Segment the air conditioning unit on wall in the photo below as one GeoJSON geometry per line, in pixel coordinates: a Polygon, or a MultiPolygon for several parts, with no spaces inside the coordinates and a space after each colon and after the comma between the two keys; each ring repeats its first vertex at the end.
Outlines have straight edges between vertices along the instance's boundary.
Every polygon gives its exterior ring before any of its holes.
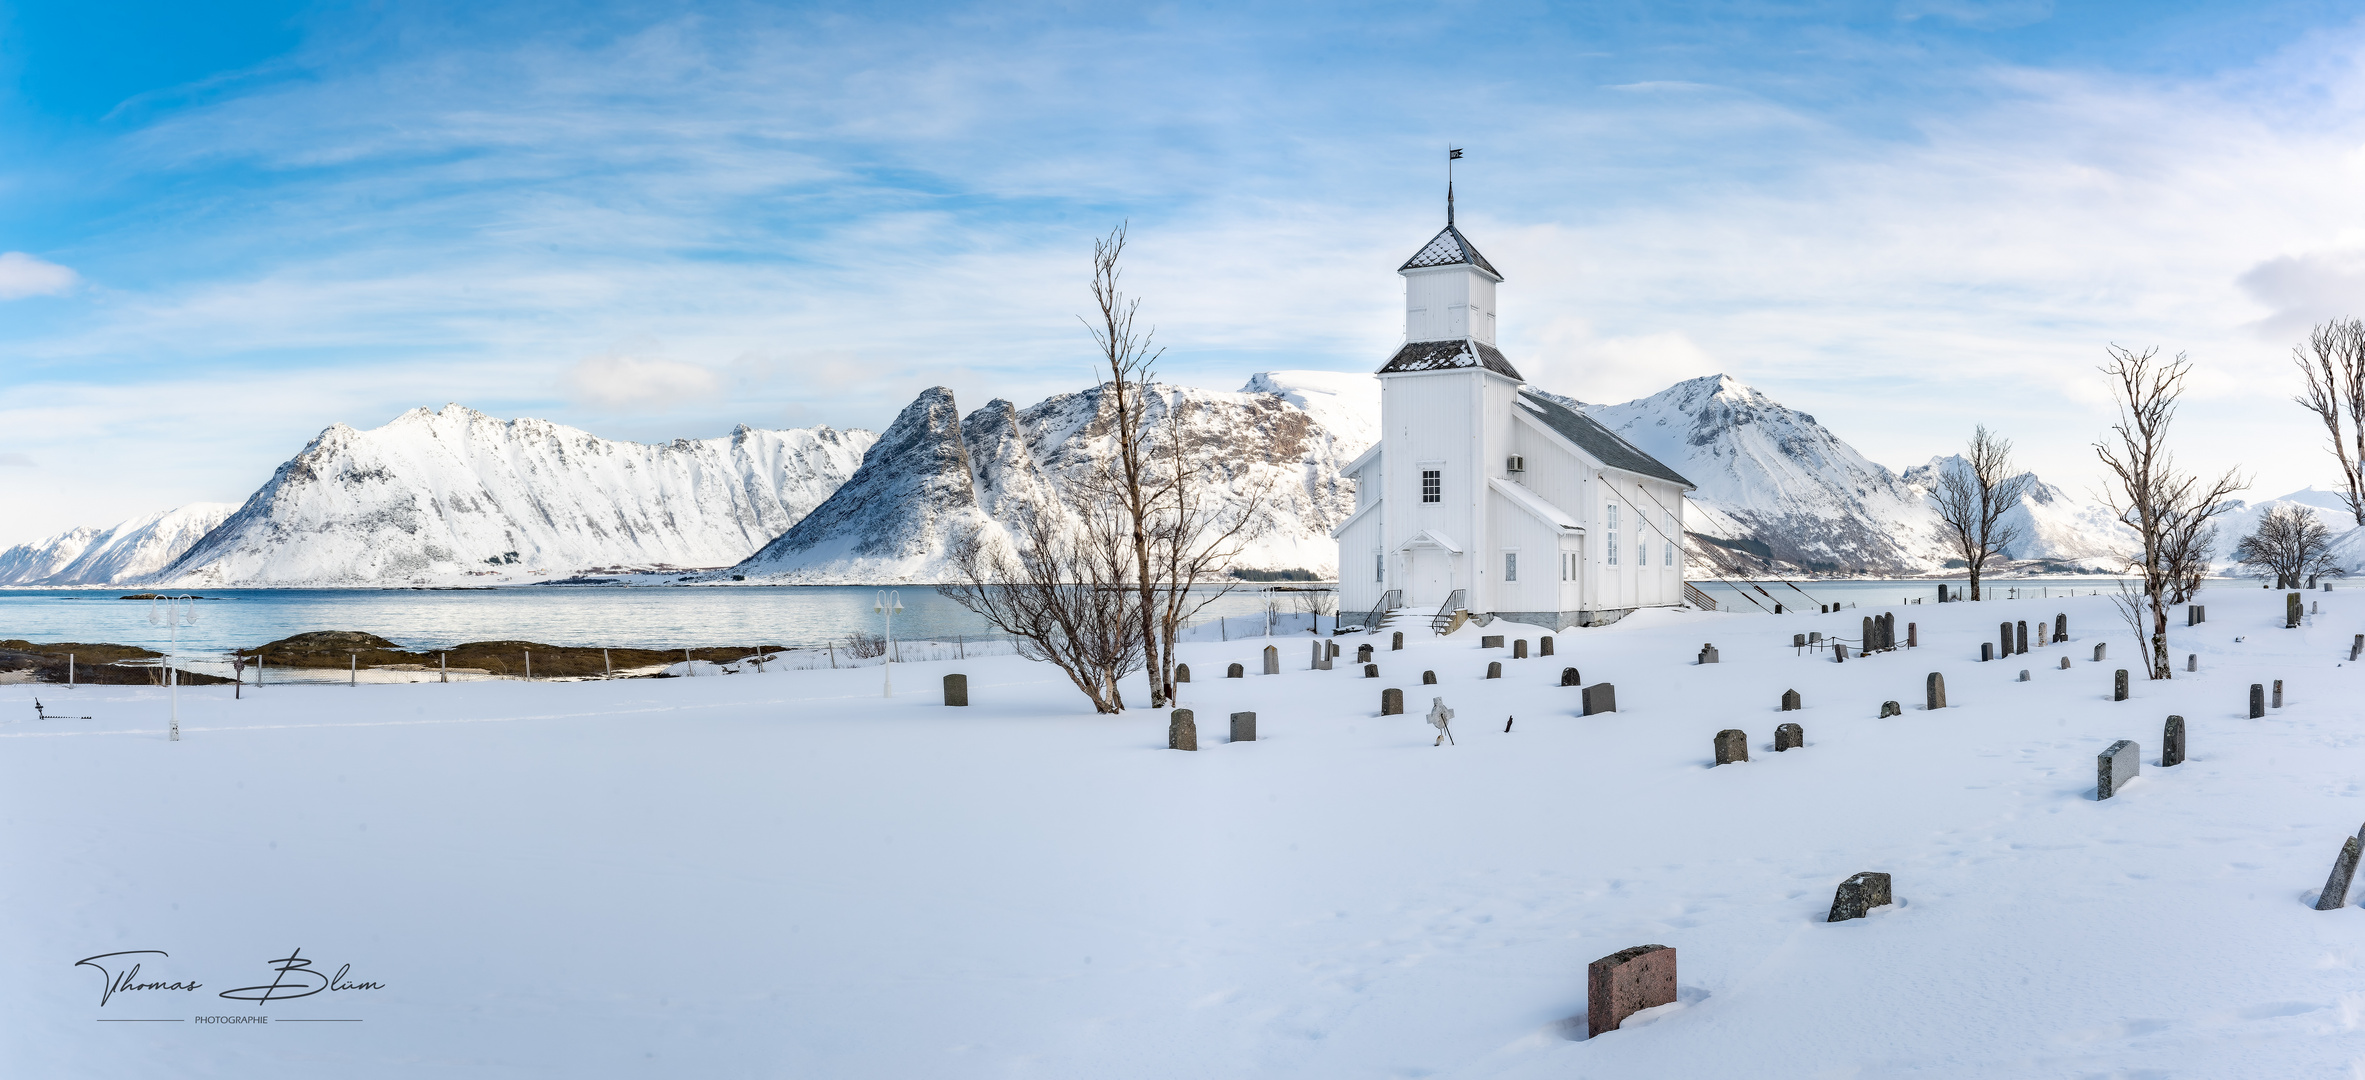
{"type": "Polygon", "coordinates": [[[1524,472],[1524,457],[1515,455],[1507,458],[1506,471],[1513,474],[1524,472]]]}

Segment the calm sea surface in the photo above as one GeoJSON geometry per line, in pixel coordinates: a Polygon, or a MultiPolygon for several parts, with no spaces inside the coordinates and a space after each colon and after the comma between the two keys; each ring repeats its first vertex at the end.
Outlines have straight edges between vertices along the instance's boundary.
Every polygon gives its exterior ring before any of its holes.
{"type": "MultiPolygon", "coordinates": [[[[181,653],[222,652],[312,631],[351,630],[373,633],[415,650],[484,640],[525,640],[565,646],[658,647],[759,645],[821,645],[857,632],[879,633],[884,621],[872,608],[881,589],[873,587],[528,587],[483,590],[239,589],[201,591],[196,624],[179,629],[181,653]]],[[[128,590],[76,590],[0,590],[0,639],[118,643],[167,650],[170,630],[150,622],[150,602],[117,599],[128,590]]],[[[972,640],[995,636],[983,622],[926,586],[894,589],[904,606],[893,627],[897,639],[972,640]]],[[[1268,598],[1262,586],[1251,586],[1214,600],[1194,621],[1262,613],[1268,598]]],[[[1292,611],[1300,593],[1277,593],[1272,597],[1282,613],[1292,611]]]]}

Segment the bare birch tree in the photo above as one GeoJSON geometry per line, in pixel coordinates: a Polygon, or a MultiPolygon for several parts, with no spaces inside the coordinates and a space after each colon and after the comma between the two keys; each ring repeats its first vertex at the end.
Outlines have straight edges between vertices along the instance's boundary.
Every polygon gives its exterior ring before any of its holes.
{"type": "Polygon", "coordinates": [[[1954,547],[1968,568],[1970,600],[1981,600],[1981,581],[1988,561],[2003,558],[2006,547],[2020,539],[2018,527],[2002,520],[2005,514],[2020,502],[2033,478],[2029,473],[2013,474],[2010,443],[1979,424],[1966,450],[1963,467],[1943,469],[1932,497],[1954,547]]]}
{"type": "Polygon", "coordinates": [[[2252,534],[2239,540],[2233,556],[2253,577],[2272,578],[2276,589],[2297,589],[2314,576],[2341,572],[2331,554],[2332,531],[2312,514],[2293,506],[2273,506],[2260,518],[2252,534]]]}
{"type": "Polygon", "coordinates": [[[2293,399],[2314,413],[2326,428],[2332,452],[2341,465],[2344,489],[2341,495],[2357,524],[2365,527],[2365,320],[2331,321],[2314,327],[2307,345],[2294,347],[2293,357],[2306,382],[2306,393],[2293,399]]]}
{"type": "MultiPolygon", "coordinates": [[[[1127,241],[1129,223],[1122,223],[1105,238],[1095,241],[1092,291],[1098,315],[1081,318],[1092,335],[1108,370],[1116,451],[1109,489],[1130,521],[1138,602],[1135,608],[1141,621],[1140,639],[1145,666],[1156,666],[1159,641],[1156,626],[1151,534],[1152,496],[1143,436],[1148,389],[1155,363],[1164,351],[1153,344],[1154,330],[1135,330],[1135,320],[1140,301],[1122,293],[1120,260],[1127,241]]],[[[1152,707],[1162,707],[1168,698],[1163,680],[1152,678],[1152,707]]]]}
{"type": "Polygon", "coordinates": [[[2166,363],[2157,362],[2155,348],[2137,352],[2111,344],[2102,372],[2110,377],[2119,419],[2106,439],[2093,445],[2114,479],[2101,498],[2138,536],[2141,548],[2127,558],[2126,571],[2138,579],[2121,588],[2120,607],[2135,632],[2151,679],[2173,678],[2167,643],[2168,606],[2189,593],[2185,577],[2198,587],[2194,559],[2205,559],[2205,551],[2195,551],[2200,541],[2214,536],[2213,519],[2230,509],[2225,497],[2245,485],[2232,469],[2204,486],[2198,477],[2178,471],[2166,437],[2191,364],[2182,353],[2166,363]]]}
{"type": "Polygon", "coordinates": [[[1125,709],[1118,681],[1141,666],[1140,621],[1131,579],[1129,530],[1119,507],[1085,502],[1071,515],[1057,507],[1022,504],[1004,521],[1008,542],[984,527],[974,527],[954,540],[949,555],[962,580],[940,586],[939,591],[1011,638],[1020,656],[1052,663],[1092,702],[1097,712],[1116,715],[1125,709]]]}
{"type": "Polygon", "coordinates": [[[1250,468],[1241,467],[1228,476],[1219,455],[1203,463],[1193,461],[1190,450],[1190,403],[1178,392],[1166,397],[1160,429],[1156,511],[1150,531],[1157,580],[1153,592],[1158,644],[1151,680],[1172,701],[1175,644],[1187,619],[1233,590],[1236,582],[1221,575],[1233,560],[1271,527],[1267,502],[1271,481],[1257,479],[1250,468]],[[1219,484],[1234,497],[1227,502],[1208,499],[1206,489],[1219,484]]]}

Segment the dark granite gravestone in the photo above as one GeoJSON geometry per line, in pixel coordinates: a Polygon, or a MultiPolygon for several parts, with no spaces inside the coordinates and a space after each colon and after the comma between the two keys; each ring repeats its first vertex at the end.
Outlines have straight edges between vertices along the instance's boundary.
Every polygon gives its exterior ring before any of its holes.
{"type": "Polygon", "coordinates": [[[1861,621],[1859,648],[1860,655],[1868,655],[1879,650],[1879,633],[1876,620],[1871,617],[1864,617],[1861,621]]]}
{"type": "Polygon", "coordinates": [[[1486,673],[1485,678],[1490,679],[1500,679],[1502,668],[1500,661],[1493,662],[1489,662],[1486,673]]]}
{"type": "Polygon", "coordinates": [[[2283,680],[2278,679],[2273,681],[2271,696],[2271,707],[2277,709],[2283,708],[2283,680]]]}
{"type": "Polygon", "coordinates": [[[1981,662],[1988,662],[1994,660],[1994,643],[1990,642],[1981,642],[1981,662]]]}
{"type": "Polygon", "coordinates": [[[2338,910],[2345,906],[2347,895],[2352,884],[2360,856],[2360,845],[2357,836],[2344,838],[2344,844],[2315,906],[2317,911],[2338,910]]]}
{"type": "Polygon", "coordinates": [[[1822,636],[1819,631],[1809,631],[1807,642],[1809,646],[1819,646],[1822,642],[1822,636]]]}
{"type": "Polygon", "coordinates": [[[1527,639],[1517,639],[1513,641],[1512,653],[1513,659],[1526,659],[1529,654],[1527,639]]]}
{"type": "Polygon", "coordinates": [[[1190,682],[1190,670],[1188,664],[1177,664],[1175,670],[1175,683],[1180,684],[1186,684],[1190,682]]]}
{"type": "Polygon", "coordinates": [[[1941,710],[1947,707],[1945,683],[1942,673],[1932,672],[1927,675],[1925,683],[1926,709],[1931,710],[1941,710]]]}
{"type": "Polygon", "coordinates": [[[2093,656],[2093,662],[2101,662],[2106,659],[2107,642],[2100,642],[2095,645],[2093,656]]]}
{"type": "Polygon", "coordinates": [[[1234,742],[1256,741],[1256,712],[1251,711],[1230,713],[1230,734],[1229,741],[1234,742]]]}
{"type": "Polygon", "coordinates": [[[949,706],[965,707],[969,705],[967,684],[965,674],[953,673],[944,676],[942,681],[944,705],[949,706]]]}
{"type": "Polygon", "coordinates": [[[2065,655],[2060,658],[2059,666],[2063,670],[2067,670],[2071,668],[2072,662],[2070,657],[2065,655]]]}
{"type": "Polygon", "coordinates": [[[2176,714],[2166,718],[2163,735],[2163,752],[2161,762],[2161,767],[2172,767],[2184,762],[2186,754],[2186,736],[2184,719],[2176,714]]]}
{"type": "Polygon", "coordinates": [[[1794,722],[1778,725],[1775,732],[1774,750],[1780,752],[1803,747],[1803,728],[1794,722]]]}
{"type": "Polygon", "coordinates": [[[1909,649],[1914,648],[1918,648],[1918,624],[1909,622],[1907,628],[1907,646],[1909,649]]]}
{"type": "Polygon", "coordinates": [[[1233,663],[1228,666],[1225,678],[1234,679],[1244,678],[1245,671],[1243,665],[1238,663],[1233,663]]]}
{"type": "Polygon", "coordinates": [[[2188,627],[2198,625],[2200,621],[2198,614],[2199,610],[2198,606],[2187,604],[2188,627]]]}
{"type": "Polygon", "coordinates": [[[2196,605],[2193,609],[2198,615],[2197,622],[2206,623],[2206,605],[2196,605]]]}
{"type": "Polygon", "coordinates": [[[1538,656],[1548,657],[1555,655],[1555,638],[1551,636],[1544,636],[1538,640],[1538,656]]]}
{"type": "Polygon", "coordinates": [[[1404,634],[1400,632],[1393,632],[1391,642],[1391,651],[1399,651],[1403,649],[1404,643],[1404,634]]]}
{"type": "Polygon", "coordinates": [[[1793,634],[1793,648],[1803,648],[1806,644],[1806,636],[1803,634],[1793,634]]]}
{"type": "Polygon", "coordinates": [[[1327,646],[1325,656],[1326,659],[1336,659],[1340,654],[1340,644],[1334,640],[1323,643],[1327,646]]]}
{"type": "Polygon", "coordinates": [[[1780,711],[1799,711],[1802,707],[1802,700],[1800,694],[1794,689],[1784,691],[1781,697],[1780,711]]]}
{"type": "Polygon", "coordinates": [[[2111,798],[2140,772],[2139,745],[2131,740],[2122,739],[2115,742],[2097,757],[2098,801],[2111,798]]]}
{"type": "Polygon", "coordinates": [[[2031,680],[2031,675],[2029,669],[2021,669],[2018,674],[2017,681],[2023,682],[2027,682],[2031,680]]]}
{"type": "Polygon", "coordinates": [[[1373,646],[1368,643],[1358,644],[1355,663],[1371,663],[1373,656],[1373,646]]]}
{"type": "Polygon", "coordinates": [[[1431,685],[1436,684],[1437,680],[1433,670],[1423,671],[1422,680],[1423,685],[1431,685]]]}
{"type": "Polygon", "coordinates": [[[1834,638],[1832,642],[1835,662],[1844,663],[1847,658],[1847,647],[1844,641],[1834,638]]]}
{"type": "Polygon", "coordinates": [[[2303,620],[2304,613],[2301,594],[2297,592],[2287,593],[2286,618],[2286,628],[2296,628],[2300,626],[2303,620]]]}
{"type": "Polygon", "coordinates": [[[1617,711],[1614,684],[1603,682],[1584,687],[1581,691],[1581,715],[1593,715],[1599,713],[1613,713],[1617,711]]]}
{"type": "Polygon", "coordinates": [[[1837,887],[1835,897],[1826,921],[1830,923],[1865,918],[1870,910],[1893,903],[1891,875],[1880,872],[1863,872],[1852,876],[1837,887]]]}
{"type": "Polygon", "coordinates": [[[1745,733],[1739,729],[1726,729],[1717,733],[1713,741],[1715,764],[1722,765],[1748,761],[1748,753],[1745,733]]]}
{"type": "Polygon", "coordinates": [[[1892,700],[1882,702],[1879,717],[1884,718],[1902,715],[1902,709],[1899,702],[1892,700]]]}
{"type": "Polygon", "coordinates": [[[1403,693],[1400,689],[1391,688],[1383,690],[1381,697],[1381,705],[1380,714],[1384,716],[1391,715],[1399,715],[1403,713],[1403,693]]]}
{"type": "Polygon", "coordinates": [[[1380,677],[1379,669],[1376,664],[1366,664],[1364,668],[1364,677],[1375,679],[1380,677]]]}
{"type": "Polygon", "coordinates": [[[2015,624],[2014,637],[2015,641],[2013,650],[2015,654],[2025,654],[2027,650],[2027,621],[2020,621],[2015,624]]]}
{"type": "Polygon", "coordinates": [[[2013,642],[2012,625],[2008,622],[1999,623],[2000,640],[1999,655],[2009,656],[2013,651],[2013,642]]]}
{"type": "Polygon", "coordinates": [[[1578,669],[1571,667],[1563,668],[1559,685],[1563,687],[1572,687],[1581,685],[1581,677],[1578,669]]]}
{"type": "Polygon", "coordinates": [[[2349,657],[2350,663],[2358,660],[2361,654],[2365,654],[2365,634],[2357,634],[2354,639],[2349,657]]]}
{"type": "Polygon", "coordinates": [[[2112,701],[2124,701],[2128,699],[2129,685],[2129,674],[2127,669],[2117,669],[2114,676],[2112,701]]]}
{"type": "Polygon", "coordinates": [[[2188,654],[2188,672],[2197,672],[2197,654],[2188,654]]]}
{"type": "Polygon", "coordinates": [[[1884,651],[1891,651],[1896,648],[1895,613],[1883,613],[1876,621],[1876,629],[1879,636],[1879,646],[1884,651]]]}
{"type": "Polygon", "coordinates": [[[2249,718],[2256,719],[2265,717],[2265,693],[2263,684],[2251,684],[2249,692],[2249,718]]]}
{"type": "Polygon", "coordinates": [[[1697,663],[1703,665],[1719,663],[1719,655],[1713,644],[1704,644],[1697,656],[1697,663]]]}
{"type": "Polygon", "coordinates": [[[1263,651],[1263,675],[1276,675],[1280,673],[1280,663],[1278,657],[1277,646],[1267,645],[1263,651]]]}
{"type": "Polygon", "coordinates": [[[1633,1013],[1677,1000],[1677,950],[1661,945],[1647,945],[1621,950],[1593,962],[1588,969],[1588,1038],[1594,1038],[1618,1028],[1633,1013]]]}
{"type": "Polygon", "coordinates": [[[1169,744],[1170,749],[1192,751],[1197,750],[1194,714],[1190,709],[1176,709],[1170,713],[1169,744]]]}
{"type": "Polygon", "coordinates": [[[1503,647],[1506,639],[1504,635],[1484,635],[1481,640],[1483,648],[1490,649],[1503,647]]]}

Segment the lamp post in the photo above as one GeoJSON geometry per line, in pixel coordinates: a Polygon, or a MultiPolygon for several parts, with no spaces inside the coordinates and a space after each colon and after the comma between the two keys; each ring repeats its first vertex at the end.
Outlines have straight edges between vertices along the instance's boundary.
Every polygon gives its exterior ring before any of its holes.
{"type": "Polygon", "coordinates": [[[883,696],[892,697],[891,669],[893,660],[892,615],[903,610],[898,590],[880,590],[875,598],[874,611],[885,616],[885,642],[886,650],[883,655],[883,696]]]}
{"type": "Polygon", "coordinates": [[[168,741],[179,741],[177,697],[177,632],[180,625],[193,624],[197,618],[193,595],[152,597],[149,619],[151,624],[171,627],[171,651],[168,655],[167,675],[171,705],[171,716],[168,741]]]}

